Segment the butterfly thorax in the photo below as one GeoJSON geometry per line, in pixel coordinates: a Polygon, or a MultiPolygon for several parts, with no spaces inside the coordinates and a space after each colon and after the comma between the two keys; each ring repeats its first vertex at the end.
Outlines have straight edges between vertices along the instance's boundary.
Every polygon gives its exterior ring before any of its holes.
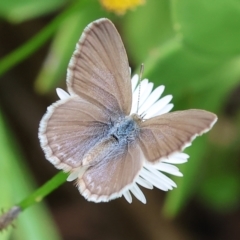
{"type": "Polygon", "coordinates": [[[113,121],[111,119],[111,125],[109,125],[109,128],[107,133],[104,138],[89,150],[84,156],[82,160],[82,165],[85,166],[89,165],[90,166],[95,164],[100,161],[98,160],[101,159],[108,159],[108,158],[115,150],[115,154],[119,154],[119,152],[124,151],[126,146],[127,146],[134,141],[135,141],[139,134],[139,130],[140,130],[139,126],[140,118],[138,115],[132,115],[130,116],[122,117],[117,120],[113,121]],[[116,148],[116,146],[117,145],[120,147],[116,148]],[[116,149],[120,149],[117,152],[116,149]]]}
{"type": "Polygon", "coordinates": [[[109,130],[108,136],[113,138],[115,139],[117,144],[119,144],[124,143],[122,144],[128,143],[135,140],[139,133],[139,118],[136,117],[138,116],[132,115],[130,116],[126,116],[112,123],[112,125],[110,129],[109,130]]]}

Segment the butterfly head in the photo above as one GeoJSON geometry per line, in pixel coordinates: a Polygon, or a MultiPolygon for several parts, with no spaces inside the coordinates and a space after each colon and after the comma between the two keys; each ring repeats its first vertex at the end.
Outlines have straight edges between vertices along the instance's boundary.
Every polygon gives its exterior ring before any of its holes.
{"type": "Polygon", "coordinates": [[[132,113],[130,117],[139,125],[143,120],[143,116],[141,115],[136,114],[138,113],[133,113],[133,115],[132,113]]]}

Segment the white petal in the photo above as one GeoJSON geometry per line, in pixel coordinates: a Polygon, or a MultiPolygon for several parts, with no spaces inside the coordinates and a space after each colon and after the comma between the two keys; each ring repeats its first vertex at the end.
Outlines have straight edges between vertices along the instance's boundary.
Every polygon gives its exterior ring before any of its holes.
{"type": "Polygon", "coordinates": [[[136,180],[137,183],[142,186],[148,189],[153,189],[153,185],[149,182],[139,176],[136,180]]]}
{"type": "MultiPolygon", "coordinates": [[[[148,79],[145,79],[141,80],[141,89],[140,94],[143,94],[145,88],[149,83],[148,79]]],[[[139,83],[133,92],[134,95],[135,93],[135,96],[138,96],[139,92],[139,83]]]]}
{"type": "MultiPolygon", "coordinates": [[[[137,109],[138,100],[139,90],[139,84],[133,93],[132,104],[132,108],[131,113],[136,113],[137,109]]],[[[148,85],[148,81],[149,80],[145,79],[141,81],[140,97],[141,100],[142,95],[143,97],[144,92],[148,85]]]]}
{"type": "Polygon", "coordinates": [[[170,154],[170,158],[176,158],[174,157],[178,158],[187,159],[189,158],[189,155],[185,153],[181,152],[177,152],[175,153],[171,155],[170,154]]]}
{"type": "Polygon", "coordinates": [[[148,98],[151,93],[153,87],[153,83],[148,83],[148,84],[145,89],[140,88],[142,89],[140,90],[142,93],[140,98],[139,107],[140,105],[139,111],[140,113],[140,109],[141,107],[148,98]]]}
{"type": "Polygon", "coordinates": [[[132,84],[132,91],[133,93],[137,85],[139,77],[136,73],[132,78],[131,82],[132,84]]]}
{"type": "Polygon", "coordinates": [[[145,204],[146,203],[146,199],[144,195],[140,189],[136,184],[132,184],[134,185],[129,189],[135,196],[138,200],[145,204]]]}
{"type": "Polygon", "coordinates": [[[154,186],[164,191],[168,191],[169,188],[168,188],[164,182],[163,182],[156,176],[147,170],[148,169],[143,168],[140,173],[143,178],[147,181],[148,181],[154,186]]]}
{"type": "Polygon", "coordinates": [[[132,197],[129,191],[128,190],[124,192],[123,195],[128,202],[131,203],[132,203],[132,197]]]}
{"type": "Polygon", "coordinates": [[[139,114],[142,114],[143,113],[153,105],[160,97],[163,92],[165,87],[163,85],[158,87],[150,94],[150,95],[142,105],[140,109],[139,110],[139,114]]]}
{"type": "Polygon", "coordinates": [[[160,115],[167,113],[171,111],[174,105],[171,103],[169,104],[168,104],[163,108],[159,111],[153,115],[152,116],[152,117],[160,115]]]}
{"type": "Polygon", "coordinates": [[[176,153],[172,155],[167,158],[163,159],[162,162],[170,163],[175,164],[180,164],[184,163],[188,161],[189,155],[188,155],[185,153],[176,153]]]}
{"type": "Polygon", "coordinates": [[[149,164],[144,166],[146,167],[144,168],[146,168],[160,179],[168,185],[170,185],[172,187],[177,187],[176,183],[165,175],[159,171],[154,167],[156,165],[149,164]]]}
{"type": "Polygon", "coordinates": [[[67,179],[67,181],[72,181],[79,177],[83,177],[82,176],[86,170],[88,168],[86,167],[81,167],[75,170],[71,173],[70,174],[67,179]]]}
{"type": "Polygon", "coordinates": [[[173,175],[178,176],[183,176],[183,175],[176,166],[169,164],[161,162],[157,164],[156,163],[155,168],[161,171],[166,172],[173,175]]]}
{"type": "Polygon", "coordinates": [[[69,173],[71,174],[67,177],[67,181],[70,181],[68,182],[75,180],[78,176],[78,172],[76,171],[77,172],[69,173]]]}
{"type": "Polygon", "coordinates": [[[70,97],[70,96],[67,92],[60,88],[57,88],[56,90],[58,97],[62,100],[70,97]]]}
{"type": "Polygon", "coordinates": [[[145,118],[149,118],[153,116],[154,115],[168,104],[172,99],[172,95],[168,95],[162,98],[154,104],[147,110],[145,118]]]}

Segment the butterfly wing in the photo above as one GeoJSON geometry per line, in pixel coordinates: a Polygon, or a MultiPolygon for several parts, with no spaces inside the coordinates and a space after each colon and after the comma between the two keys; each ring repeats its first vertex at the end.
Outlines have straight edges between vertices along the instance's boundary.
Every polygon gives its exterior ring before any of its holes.
{"type": "Polygon", "coordinates": [[[144,154],[147,160],[151,162],[158,160],[163,157],[166,157],[175,152],[183,150],[188,144],[192,142],[195,137],[200,135],[206,132],[211,129],[218,117],[213,113],[202,110],[196,110],[192,109],[194,110],[178,111],[161,115],[147,120],[141,123],[141,128],[139,138],[139,143],[144,154]]]}
{"type": "Polygon", "coordinates": [[[89,200],[94,202],[107,201],[121,196],[123,191],[131,185],[134,181],[142,167],[143,161],[143,156],[140,148],[136,141],[131,143],[126,143],[119,146],[114,140],[108,140],[108,147],[105,147],[99,154],[95,154],[95,158],[91,160],[96,163],[87,169],[83,175],[77,179],[77,183],[79,190],[84,197],[89,200]]]}
{"type": "Polygon", "coordinates": [[[83,157],[95,144],[105,137],[109,125],[109,119],[106,113],[94,105],[79,98],[80,97],[69,97],[63,100],[58,101],[50,106],[40,123],[39,134],[39,138],[47,159],[58,168],[68,171],[81,166],[83,157]]]}
{"type": "Polygon", "coordinates": [[[121,112],[128,116],[131,109],[132,97],[130,75],[129,65],[125,49],[120,36],[112,22],[107,19],[100,19],[88,25],[84,31],[76,47],[76,49],[72,57],[68,68],[67,81],[68,90],[71,94],[75,94],[97,106],[106,110],[115,117],[121,112]]]}
{"type": "Polygon", "coordinates": [[[132,97],[131,89],[130,74],[127,56],[121,39],[113,24],[108,19],[100,19],[87,26],[82,35],[78,43],[75,51],[72,57],[68,68],[67,81],[68,89],[72,97],[58,102],[49,107],[47,112],[40,124],[39,135],[42,147],[46,155],[46,158],[58,168],[67,171],[74,169],[81,165],[83,156],[98,142],[104,137],[111,121],[130,112],[132,97]]]}

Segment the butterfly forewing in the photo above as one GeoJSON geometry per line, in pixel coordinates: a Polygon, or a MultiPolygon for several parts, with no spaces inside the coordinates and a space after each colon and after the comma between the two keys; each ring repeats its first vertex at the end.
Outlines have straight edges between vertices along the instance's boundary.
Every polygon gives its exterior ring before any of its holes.
{"type": "Polygon", "coordinates": [[[104,109],[105,107],[109,112],[109,113],[117,115],[121,112],[127,115],[130,113],[131,107],[132,97],[130,75],[129,65],[125,49],[119,34],[113,24],[108,19],[101,19],[94,22],[87,26],[82,35],[78,43],[69,65],[68,72],[67,83],[69,92],[75,94],[104,109]]]}
{"type": "Polygon", "coordinates": [[[188,110],[184,111],[180,111],[164,114],[147,120],[142,123],[139,138],[139,142],[142,150],[145,156],[148,161],[153,162],[162,158],[162,157],[166,157],[175,152],[183,150],[195,137],[202,134],[210,129],[213,125],[217,119],[216,115],[212,113],[202,110],[188,110]]]}
{"type": "Polygon", "coordinates": [[[81,166],[83,157],[92,147],[104,137],[108,128],[108,123],[109,119],[105,112],[94,105],[82,100],[78,97],[72,97],[57,102],[49,107],[47,112],[41,121],[40,125],[39,134],[41,145],[46,154],[46,158],[58,168],[68,171],[81,166]]]}

